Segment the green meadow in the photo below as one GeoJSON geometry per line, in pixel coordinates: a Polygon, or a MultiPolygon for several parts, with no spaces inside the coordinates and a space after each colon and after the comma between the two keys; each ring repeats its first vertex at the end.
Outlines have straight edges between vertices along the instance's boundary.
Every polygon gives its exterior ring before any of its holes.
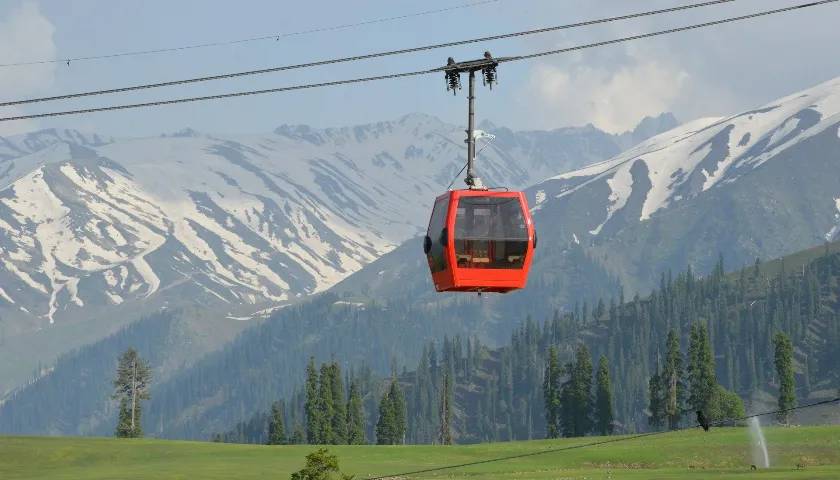
{"type": "MultiPolygon", "coordinates": [[[[746,428],[722,428],[706,433],[698,429],[526,457],[398,478],[553,479],[840,479],[840,427],[813,427],[767,428],[765,432],[770,451],[772,469],[751,471],[750,437],[746,428]]],[[[123,440],[99,438],[49,437],[0,437],[0,479],[36,479],[287,479],[292,472],[302,467],[305,455],[318,447],[312,446],[262,446],[157,440],[153,439],[123,440]]],[[[598,441],[596,436],[580,439],[548,440],[456,446],[332,446],[329,450],[338,456],[342,470],[358,479],[544,451],[598,441]]]]}

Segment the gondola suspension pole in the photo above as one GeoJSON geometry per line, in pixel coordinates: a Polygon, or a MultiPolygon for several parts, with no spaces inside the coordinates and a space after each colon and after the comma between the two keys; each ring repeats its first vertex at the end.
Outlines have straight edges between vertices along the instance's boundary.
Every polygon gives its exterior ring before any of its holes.
{"type": "Polygon", "coordinates": [[[496,68],[499,62],[506,59],[495,59],[489,52],[485,52],[482,59],[457,63],[451,56],[444,68],[447,90],[452,90],[454,95],[461,88],[460,73],[469,73],[468,92],[468,120],[466,133],[467,153],[466,177],[465,182],[470,190],[488,190],[475,172],[475,80],[477,71],[481,71],[483,83],[492,89],[492,85],[497,82],[496,68]]]}
{"type": "Polygon", "coordinates": [[[467,137],[466,141],[467,145],[467,170],[465,182],[470,189],[479,189],[483,187],[480,178],[476,177],[474,172],[475,150],[475,113],[474,109],[475,99],[475,71],[470,69],[469,76],[468,111],[468,120],[467,137]]]}

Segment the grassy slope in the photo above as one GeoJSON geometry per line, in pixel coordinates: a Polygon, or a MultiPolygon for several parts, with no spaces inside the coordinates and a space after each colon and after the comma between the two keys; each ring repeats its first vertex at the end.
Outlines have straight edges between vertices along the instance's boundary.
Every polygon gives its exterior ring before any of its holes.
{"type": "MultiPolygon", "coordinates": [[[[415,477],[503,479],[672,479],[699,478],[840,479],[840,427],[822,427],[768,428],[766,434],[774,469],[750,472],[750,448],[746,428],[715,429],[710,433],[694,430],[599,446],[480,465],[415,477]],[[797,462],[807,464],[805,469],[796,469],[797,462]]],[[[0,437],[0,477],[5,480],[39,478],[62,479],[185,479],[190,478],[213,479],[284,479],[302,466],[304,455],[316,448],[311,446],[282,446],[278,447],[150,440],[125,440],[55,437],[0,437]]],[[[462,446],[332,447],[344,470],[360,478],[531,452],[595,441],[595,438],[553,441],[518,442],[462,446]]]]}
{"type": "Polygon", "coordinates": [[[840,252],[840,240],[820,245],[781,258],[768,261],[762,263],[761,268],[762,274],[766,277],[777,277],[782,270],[782,264],[786,272],[797,272],[805,265],[820,257],[826,253],[835,253],[840,252]]]}

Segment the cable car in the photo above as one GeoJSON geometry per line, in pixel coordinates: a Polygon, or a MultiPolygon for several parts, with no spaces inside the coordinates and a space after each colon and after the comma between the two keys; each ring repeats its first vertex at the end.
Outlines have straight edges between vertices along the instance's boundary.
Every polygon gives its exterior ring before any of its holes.
{"type": "Polygon", "coordinates": [[[495,59],[486,51],[483,59],[457,63],[451,57],[443,69],[448,90],[460,90],[460,73],[469,73],[468,119],[467,136],[466,190],[451,190],[436,198],[424,242],[424,249],[436,291],[443,292],[489,292],[505,293],[525,287],[537,239],[525,195],[518,191],[501,191],[485,187],[474,171],[477,135],[474,118],[475,82],[476,72],[481,71],[485,84],[492,86],[497,81],[496,68],[502,59],[495,59]]]}
{"type": "Polygon", "coordinates": [[[438,292],[492,292],[503,293],[525,288],[536,242],[536,237],[526,198],[522,192],[478,190],[471,189],[447,192],[436,199],[424,243],[424,248],[435,287],[438,292]]]}

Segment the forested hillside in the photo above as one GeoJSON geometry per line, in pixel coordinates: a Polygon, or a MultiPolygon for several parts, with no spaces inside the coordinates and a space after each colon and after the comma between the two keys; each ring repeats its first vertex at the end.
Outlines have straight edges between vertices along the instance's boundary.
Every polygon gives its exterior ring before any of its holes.
{"type": "MultiPolygon", "coordinates": [[[[511,335],[508,345],[493,350],[468,337],[445,338],[424,346],[416,370],[398,375],[407,401],[407,443],[437,442],[444,373],[454,379],[452,428],[457,442],[542,438],[546,436],[543,383],[548,347],[559,346],[562,363],[571,360],[577,344],[586,344],[595,358],[607,357],[614,393],[616,431],[629,432],[648,430],[648,379],[664,360],[666,336],[672,328],[680,336],[682,351],[686,353],[691,324],[705,324],[709,332],[718,382],[744,399],[748,410],[762,410],[773,406],[777,385],[773,363],[773,335],[781,330],[791,337],[795,350],[796,394],[801,399],[833,396],[840,382],[840,243],[833,243],[775,261],[748,267],[726,275],[721,261],[710,276],[699,279],[690,269],[677,275],[663,274],[660,287],[645,298],[602,300],[594,304],[581,304],[573,311],[539,322],[529,318],[511,335]]],[[[264,442],[267,429],[266,416],[260,413],[250,421],[241,423],[218,439],[227,441],[264,442]]],[[[368,377],[365,383],[368,441],[375,441],[370,432],[377,419],[376,400],[384,387],[368,377]]],[[[286,409],[289,424],[302,424],[304,397],[299,389],[286,409]]]]}
{"type": "MultiPolygon", "coordinates": [[[[402,296],[383,303],[328,292],[310,302],[281,310],[261,325],[247,331],[220,352],[213,354],[154,390],[147,417],[152,425],[164,425],[158,430],[146,429],[151,434],[176,438],[204,438],[249,418],[254,410],[266,410],[276,398],[289,396],[302,379],[302,371],[311,355],[320,362],[335,358],[342,366],[366,365],[379,375],[385,375],[395,366],[414,365],[422,355],[424,343],[436,341],[445,335],[475,336],[494,345],[504,344],[505,338],[523,318],[519,315],[496,311],[488,307],[484,299],[473,296],[451,295],[445,306],[429,306],[402,296]]],[[[579,282],[569,291],[607,293],[603,285],[613,285],[614,280],[577,248],[567,253],[582,270],[571,277],[579,282]]],[[[548,282],[537,290],[544,291],[552,286],[548,282]]],[[[426,292],[432,287],[425,284],[418,292],[426,292]]],[[[544,309],[546,305],[534,304],[534,309],[544,309]]]]}
{"type": "Polygon", "coordinates": [[[7,433],[38,432],[42,434],[111,434],[115,427],[115,406],[111,401],[118,357],[129,347],[135,348],[143,358],[154,359],[153,368],[161,372],[166,356],[160,354],[169,348],[168,342],[175,342],[179,337],[179,323],[176,316],[169,312],[162,312],[141,319],[101,342],[62,356],[53,370],[26,388],[11,396],[0,408],[0,431],[7,433]]]}

